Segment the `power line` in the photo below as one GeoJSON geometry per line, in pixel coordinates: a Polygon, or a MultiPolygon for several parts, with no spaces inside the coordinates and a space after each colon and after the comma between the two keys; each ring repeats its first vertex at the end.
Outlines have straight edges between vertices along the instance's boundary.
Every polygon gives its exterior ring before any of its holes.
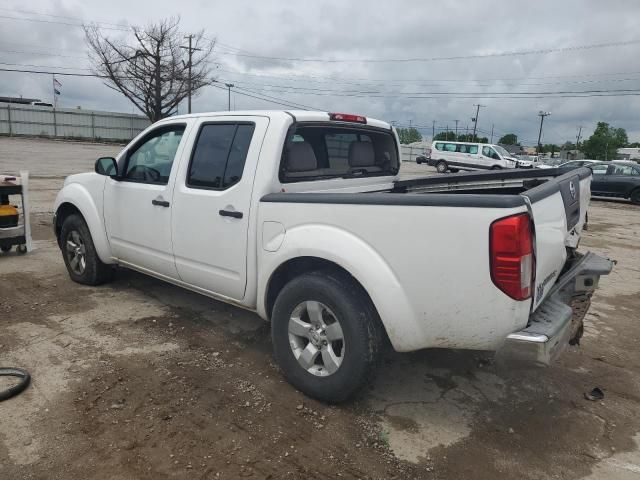
{"type": "Polygon", "coordinates": [[[467,60],[474,59],[532,55],[567,52],[616,47],[632,45],[640,43],[640,40],[630,40],[626,41],[621,41],[596,44],[580,45],[532,50],[523,50],[471,55],[443,56],[439,57],[388,58],[384,59],[371,58],[333,59],[293,57],[282,57],[252,54],[246,53],[228,53],[232,55],[251,58],[270,60],[321,63],[377,63],[400,62],[421,62],[444,61],[467,60]]]}
{"type": "MultiPolygon", "coordinates": [[[[45,16],[49,17],[58,18],[77,20],[84,20],[80,17],[68,16],[37,12],[35,11],[23,10],[7,8],[0,8],[0,10],[13,12],[25,14],[45,16]]],[[[122,28],[126,26],[120,24],[108,22],[99,21],[94,23],[109,25],[118,27],[122,28]]]]}
{"type": "MultiPolygon", "coordinates": [[[[71,26],[84,28],[85,25],[80,23],[75,23],[65,22],[54,20],[37,19],[33,18],[20,17],[16,17],[4,15],[0,15],[0,19],[6,19],[22,21],[34,22],[52,24],[57,24],[67,26],[71,26]]],[[[124,28],[108,27],[97,25],[99,29],[109,30],[130,31],[130,28],[124,28]]]]}

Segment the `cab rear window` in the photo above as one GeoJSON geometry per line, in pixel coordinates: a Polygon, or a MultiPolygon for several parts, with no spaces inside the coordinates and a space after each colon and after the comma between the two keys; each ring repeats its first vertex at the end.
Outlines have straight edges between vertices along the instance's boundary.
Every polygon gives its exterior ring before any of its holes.
{"type": "Polygon", "coordinates": [[[306,125],[302,123],[289,133],[283,149],[280,170],[280,179],[283,183],[301,181],[308,181],[343,177],[347,178],[389,175],[396,175],[399,169],[399,162],[394,135],[389,131],[364,127],[349,127],[321,124],[306,125]]]}

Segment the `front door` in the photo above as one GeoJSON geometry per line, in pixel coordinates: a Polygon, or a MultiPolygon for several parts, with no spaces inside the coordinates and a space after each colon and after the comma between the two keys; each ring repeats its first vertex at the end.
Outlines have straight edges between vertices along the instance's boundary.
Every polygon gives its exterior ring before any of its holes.
{"type": "Polygon", "coordinates": [[[106,180],[104,195],[104,209],[105,225],[113,255],[118,261],[145,271],[174,279],[178,278],[172,251],[171,232],[172,195],[175,178],[174,161],[180,157],[186,124],[172,124],[159,127],[151,131],[129,149],[120,160],[120,178],[116,180],[110,178],[106,180]]]}
{"type": "Polygon", "coordinates": [[[230,116],[216,121],[204,121],[200,124],[190,160],[180,166],[175,189],[172,221],[174,254],[178,272],[182,281],[212,293],[239,300],[244,297],[247,275],[248,238],[252,215],[257,214],[251,210],[252,191],[259,154],[268,124],[268,117],[230,116]]]}

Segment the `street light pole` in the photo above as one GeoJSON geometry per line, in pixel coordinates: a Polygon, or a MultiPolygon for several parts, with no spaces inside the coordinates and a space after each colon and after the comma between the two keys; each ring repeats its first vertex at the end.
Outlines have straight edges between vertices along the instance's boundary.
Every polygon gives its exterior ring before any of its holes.
{"type": "Polygon", "coordinates": [[[538,115],[539,115],[541,119],[540,124],[539,134],[537,148],[538,146],[538,156],[541,152],[541,136],[544,118],[552,113],[543,111],[539,111],[538,115]]]}
{"type": "Polygon", "coordinates": [[[476,114],[475,118],[472,119],[474,123],[473,136],[473,140],[471,141],[475,141],[476,137],[476,132],[478,120],[479,113],[479,109],[482,107],[485,107],[485,105],[478,104],[474,104],[477,108],[476,114]]]}
{"type": "Polygon", "coordinates": [[[225,83],[225,85],[228,89],[228,110],[231,111],[231,88],[235,86],[234,84],[229,83],[225,83]]]}

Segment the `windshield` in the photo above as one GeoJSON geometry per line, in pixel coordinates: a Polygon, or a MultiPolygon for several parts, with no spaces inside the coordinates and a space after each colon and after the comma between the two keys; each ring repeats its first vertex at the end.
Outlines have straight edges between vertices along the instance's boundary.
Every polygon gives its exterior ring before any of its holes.
{"type": "Polygon", "coordinates": [[[507,150],[502,147],[498,145],[494,145],[493,148],[503,157],[512,157],[512,156],[507,150]]]}
{"type": "Polygon", "coordinates": [[[399,162],[395,140],[390,130],[361,127],[338,126],[318,123],[316,124],[301,124],[289,133],[283,150],[280,171],[280,181],[285,182],[307,181],[341,177],[358,177],[396,175],[399,169],[399,162]]]}

